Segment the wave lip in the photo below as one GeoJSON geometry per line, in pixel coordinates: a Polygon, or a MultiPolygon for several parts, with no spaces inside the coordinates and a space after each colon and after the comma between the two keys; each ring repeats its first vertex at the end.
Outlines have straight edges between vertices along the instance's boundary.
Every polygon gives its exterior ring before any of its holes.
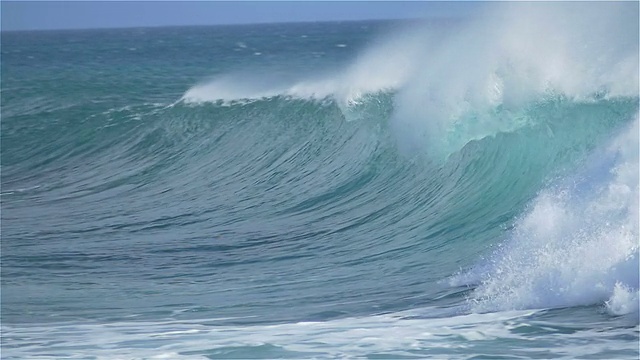
{"type": "Polygon", "coordinates": [[[410,34],[405,34],[401,37],[390,36],[379,41],[374,45],[358,54],[348,65],[340,69],[327,71],[320,70],[303,75],[290,74],[294,79],[285,80],[249,70],[243,73],[232,73],[219,76],[192,87],[182,96],[182,102],[194,104],[212,102],[228,103],[261,100],[280,96],[284,97],[307,100],[323,100],[329,98],[334,100],[342,107],[357,105],[368,95],[396,91],[407,83],[420,62],[418,54],[422,50],[414,44],[419,40],[410,34]]]}
{"type": "Polygon", "coordinates": [[[385,92],[392,91],[400,85],[395,80],[380,78],[374,79],[370,82],[351,82],[351,76],[338,76],[315,79],[310,79],[289,83],[283,83],[279,85],[267,84],[267,80],[256,75],[253,81],[247,82],[233,76],[225,76],[194,86],[185,93],[180,100],[188,104],[197,104],[210,102],[215,103],[231,104],[239,102],[250,102],[278,97],[319,101],[327,99],[331,99],[343,106],[352,106],[360,104],[365,96],[385,92]]]}

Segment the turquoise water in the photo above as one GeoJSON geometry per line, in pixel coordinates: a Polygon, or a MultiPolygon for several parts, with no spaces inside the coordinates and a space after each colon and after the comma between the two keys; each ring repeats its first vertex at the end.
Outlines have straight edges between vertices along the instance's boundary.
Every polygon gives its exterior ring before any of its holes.
{"type": "Polygon", "coordinates": [[[596,4],[558,22],[548,15],[542,28],[535,11],[490,21],[358,22],[2,33],[1,150],[2,174],[2,352],[4,358],[497,358],[638,358],[638,5],[632,4],[596,4]]]}

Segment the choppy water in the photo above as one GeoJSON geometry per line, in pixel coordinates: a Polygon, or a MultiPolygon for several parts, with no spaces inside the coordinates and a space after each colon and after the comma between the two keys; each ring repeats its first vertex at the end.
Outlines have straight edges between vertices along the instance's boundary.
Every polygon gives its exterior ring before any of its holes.
{"type": "Polygon", "coordinates": [[[550,358],[638,358],[638,3],[547,4],[497,4],[494,10],[474,20],[427,21],[423,23],[362,22],[2,33],[1,203],[2,207],[2,358],[454,358],[550,358]]]}

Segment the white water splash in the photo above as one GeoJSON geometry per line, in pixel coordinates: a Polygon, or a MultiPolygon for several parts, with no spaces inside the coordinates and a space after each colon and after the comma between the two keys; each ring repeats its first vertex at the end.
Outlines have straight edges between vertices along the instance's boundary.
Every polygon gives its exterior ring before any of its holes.
{"type": "Polygon", "coordinates": [[[639,285],[639,213],[638,118],[617,137],[608,148],[596,157],[609,159],[609,174],[600,174],[598,167],[573,179],[567,179],[566,184],[551,188],[542,192],[533,203],[531,209],[517,223],[511,238],[490,259],[488,263],[453,279],[452,284],[457,285],[464,283],[479,283],[470,300],[472,310],[481,312],[511,309],[548,308],[600,304],[605,304],[612,313],[619,314],[638,311],[637,304],[639,285]],[[589,186],[580,185],[581,181],[590,181],[589,186]]]}

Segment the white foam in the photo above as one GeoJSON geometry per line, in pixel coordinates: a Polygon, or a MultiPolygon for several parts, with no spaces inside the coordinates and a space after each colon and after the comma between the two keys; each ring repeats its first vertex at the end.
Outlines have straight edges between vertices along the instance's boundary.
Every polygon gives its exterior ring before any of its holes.
{"type": "Polygon", "coordinates": [[[617,137],[605,151],[593,156],[609,159],[609,173],[607,177],[598,173],[601,169],[588,170],[563,184],[545,190],[535,200],[530,209],[517,223],[510,239],[490,258],[489,262],[465,275],[455,278],[454,283],[472,280],[481,283],[470,298],[473,311],[490,311],[510,309],[545,308],[608,303],[608,307],[614,314],[638,310],[630,304],[636,300],[639,287],[639,213],[638,118],[617,137]],[[593,183],[588,187],[573,185],[589,178],[593,183]]]}
{"type": "Polygon", "coordinates": [[[304,322],[249,326],[207,326],[194,322],[132,322],[103,325],[78,325],[62,324],[55,327],[3,327],[3,334],[19,342],[26,339],[24,346],[8,348],[5,355],[31,357],[53,337],[59,340],[47,347],[47,353],[62,354],[58,357],[72,358],[90,355],[100,359],[127,358],[131,359],[148,358],[208,358],[195,353],[244,347],[253,347],[268,344],[289,351],[307,355],[301,357],[341,358],[360,357],[381,352],[400,354],[405,351],[425,349],[444,351],[450,348],[459,348],[469,341],[479,343],[501,338],[514,338],[518,336],[510,333],[509,323],[530,316],[536,312],[506,312],[498,314],[471,314],[439,319],[410,319],[414,311],[400,313],[343,319],[324,322],[304,322]],[[68,353],[69,342],[73,342],[72,354],[68,353]],[[180,355],[185,351],[192,355],[180,355]]]}
{"type": "Polygon", "coordinates": [[[636,290],[636,291],[630,289],[621,283],[616,283],[613,293],[610,299],[605,302],[607,308],[610,313],[614,315],[623,315],[638,312],[640,297],[640,291],[636,290]]]}
{"type": "Polygon", "coordinates": [[[547,320],[535,320],[538,311],[508,311],[499,313],[471,314],[442,318],[419,318],[421,312],[430,313],[430,308],[390,314],[347,318],[323,322],[301,322],[266,325],[236,326],[222,326],[204,325],[207,320],[152,322],[127,322],[104,324],[74,324],[70,323],[10,326],[3,324],[3,338],[14,346],[3,348],[3,357],[51,359],[58,358],[80,359],[89,357],[99,359],[197,359],[238,357],[233,351],[240,351],[243,357],[266,356],[276,358],[359,358],[376,357],[395,358],[403,356],[461,359],[480,354],[490,357],[504,355],[505,338],[509,344],[508,351],[512,356],[525,358],[540,355],[540,345],[545,347],[545,357],[562,358],[586,357],[609,352],[636,353],[637,343],[629,340],[617,341],[611,339],[632,337],[635,329],[615,328],[606,331],[583,329],[569,335],[550,330],[555,326],[547,320]],[[518,331],[530,327],[541,327],[547,330],[537,334],[518,331]]]}

